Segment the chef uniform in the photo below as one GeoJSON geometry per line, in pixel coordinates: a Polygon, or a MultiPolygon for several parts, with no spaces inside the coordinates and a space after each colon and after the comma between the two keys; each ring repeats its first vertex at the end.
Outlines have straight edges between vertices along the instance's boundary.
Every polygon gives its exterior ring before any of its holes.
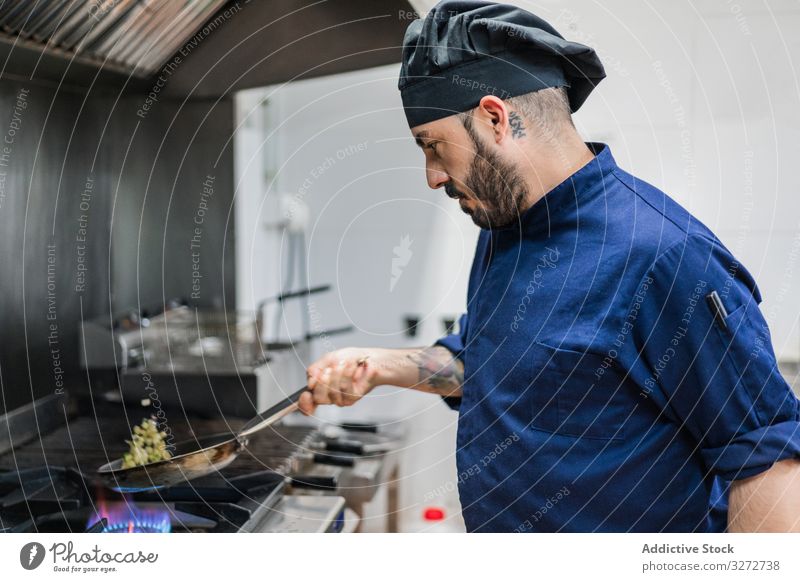
{"type": "MultiPolygon", "coordinates": [[[[731,482],[761,473],[778,461],[800,456],[800,403],[778,371],[767,325],[758,307],[762,297],[752,276],[709,229],[663,192],[619,168],[606,144],[588,143],[595,157],[505,227],[481,230],[469,280],[466,312],[460,319],[459,331],[437,341],[464,363],[463,397],[446,399],[459,413],[457,444],[458,490],[468,531],[554,531],[721,532],[727,528],[727,497],[731,482]]],[[[454,91],[453,78],[467,75],[495,91],[525,94],[525,77],[530,85],[567,86],[573,112],[604,74],[592,49],[563,40],[548,24],[518,8],[481,2],[440,2],[424,21],[415,21],[406,33],[401,87],[410,127],[476,106],[482,90],[454,91]],[[498,62],[517,71],[513,80],[491,72],[498,62]],[[559,55],[566,64],[554,72],[559,55]],[[536,67],[541,55],[545,73],[536,67]]]]}

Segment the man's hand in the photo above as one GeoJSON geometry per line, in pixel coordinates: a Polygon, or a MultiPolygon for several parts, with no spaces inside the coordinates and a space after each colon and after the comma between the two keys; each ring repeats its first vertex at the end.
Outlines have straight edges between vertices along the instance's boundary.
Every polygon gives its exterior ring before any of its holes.
{"type": "Polygon", "coordinates": [[[327,353],[307,369],[309,391],[302,395],[299,402],[299,409],[307,415],[313,414],[318,404],[335,404],[339,406],[350,406],[371,391],[375,385],[373,381],[377,374],[377,367],[369,361],[374,355],[372,350],[357,348],[346,348],[327,353]]]}
{"type": "Polygon", "coordinates": [[[734,481],[731,486],[729,497],[728,524],[727,532],[800,532],[800,459],[787,459],[776,463],[768,470],[752,477],[734,481]]]}
{"type": "Polygon", "coordinates": [[[311,365],[307,370],[309,391],[301,396],[299,403],[300,411],[312,415],[318,404],[335,404],[341,406],[350,406],[367,394],[376,386],[384,384],[410,388],[443,396],[460,396],[463,379],[463,364],[443,346],[406,349],[347,348],[330,352],[311,365]]]}

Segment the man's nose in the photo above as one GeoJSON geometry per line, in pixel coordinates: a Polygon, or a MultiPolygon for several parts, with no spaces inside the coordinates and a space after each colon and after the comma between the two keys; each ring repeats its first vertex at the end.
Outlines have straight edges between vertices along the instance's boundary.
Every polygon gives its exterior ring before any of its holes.
{"type": "Polygon", "coordinates": [[[446,172],[438,169],[429,167],[426,171],[426,175],[429,187],[433,189],[438,189],[442,187],[449,181],[449,177],[446,172]]]}

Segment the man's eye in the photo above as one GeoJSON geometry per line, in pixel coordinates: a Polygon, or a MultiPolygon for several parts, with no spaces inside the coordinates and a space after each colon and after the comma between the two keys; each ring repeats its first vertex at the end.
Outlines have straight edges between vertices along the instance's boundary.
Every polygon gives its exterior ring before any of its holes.
{"type": "Polygon", "coordinates": [[[437,153],[437,149],[436,149],[439,142],[433,142],[429,143],[429,148],[435,153],[437,153]]]}

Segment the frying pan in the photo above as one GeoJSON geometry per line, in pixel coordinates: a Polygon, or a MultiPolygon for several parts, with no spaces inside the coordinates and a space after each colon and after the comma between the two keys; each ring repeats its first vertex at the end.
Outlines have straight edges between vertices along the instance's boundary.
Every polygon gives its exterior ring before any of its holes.
{"type": "Polygon", "coordinates": [[[225,433],[187,440],[176,444],[174,453],[171,459],[123,469],[121,458],[97,468],[96,476],[101,483],[108,488],[121,492],[138,492],[169,487],[182,482],[201,477],[220,470],[230,464],[247,444],[250,436],[277,421],[297,409],[300,396],[308,389],[306,386],[250,420],[236,433],[225,433]]]}

